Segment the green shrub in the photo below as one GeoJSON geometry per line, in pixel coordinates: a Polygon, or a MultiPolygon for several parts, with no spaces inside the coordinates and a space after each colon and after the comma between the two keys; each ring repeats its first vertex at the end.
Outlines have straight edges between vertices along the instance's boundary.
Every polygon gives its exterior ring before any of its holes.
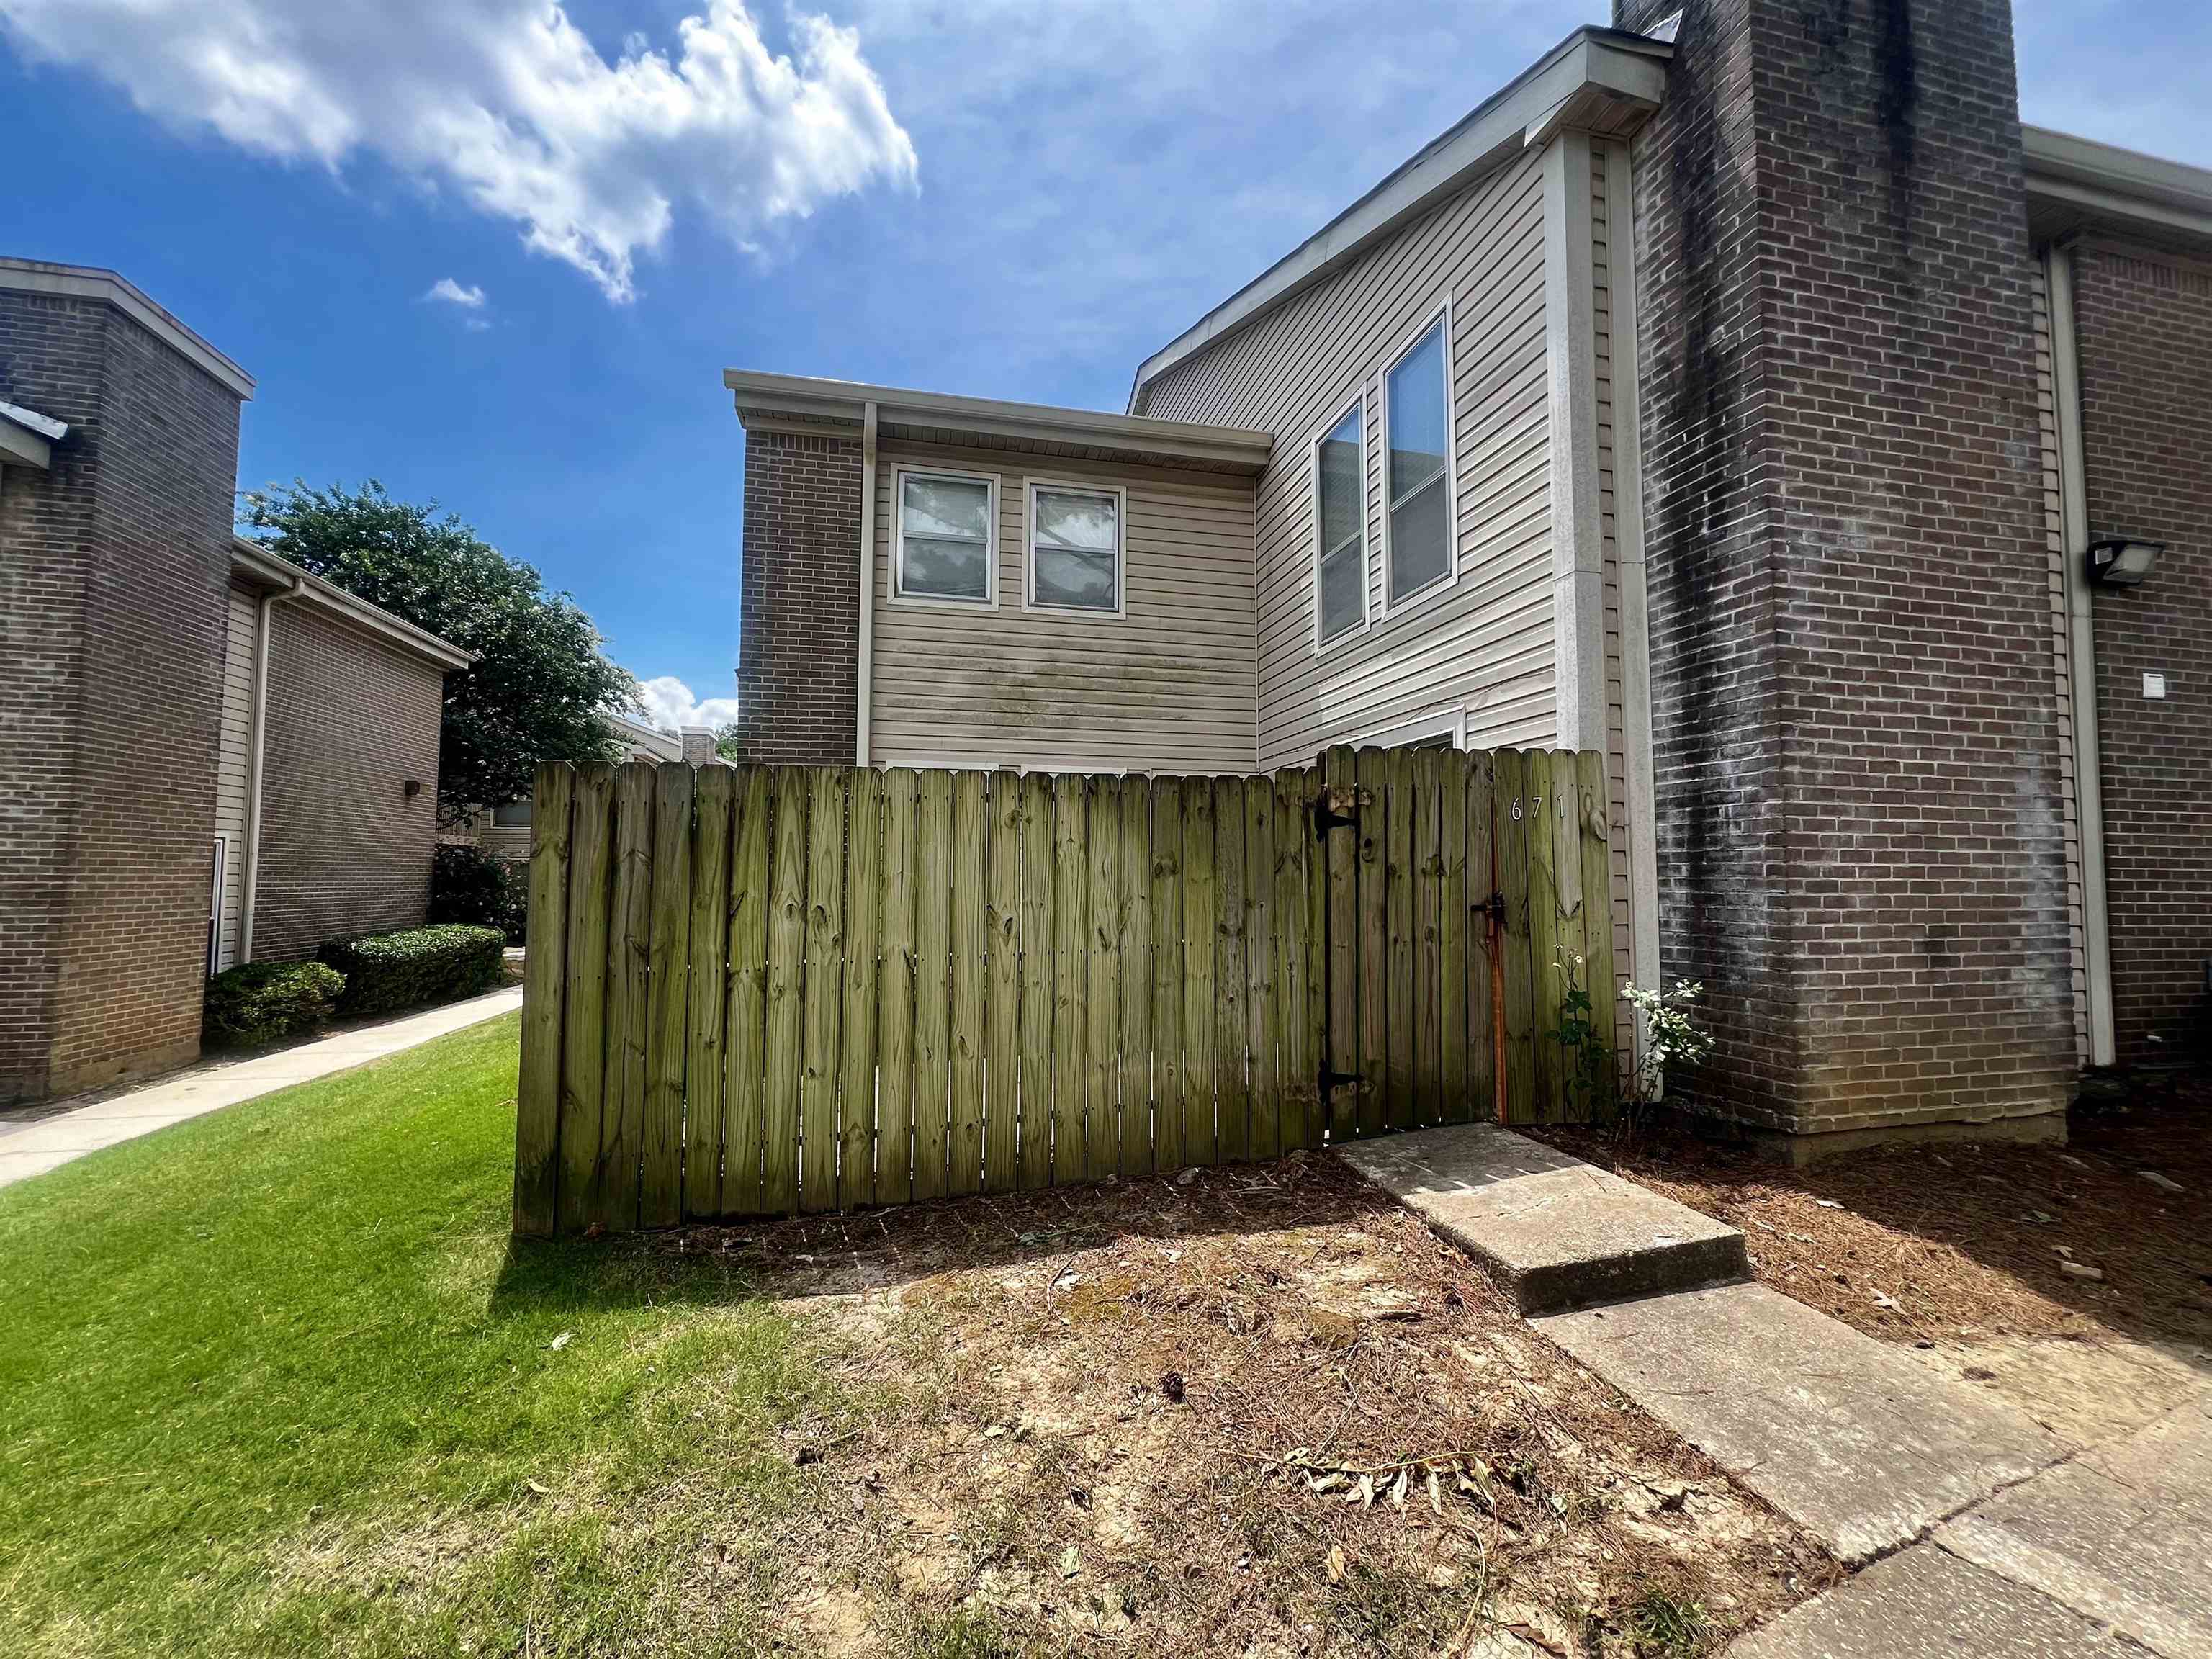
{"type": "Polygon", "coordinates": [[[258,1046],[311,1031],[329,1020],[347,986],[341,974],[322,962],[258,963],[242,964],[221,973],[208,982],[204,1002],[203,1043],[211,1047],[258,1046]]]}
{"type": "Polygon", "coordinates": [[[499,981],[505,939],[496,927],[444,923],[387,934],[358,936],[326,942],[319,953],[322,961],[344,975],[344,994],[339,1008],[347,1015],[367,1015],[459,999],[488,990],[499,981]]]}
{"type": "Polygon", "coordinates": [[[434,924],[459,923],[500,928],[510,945],[526,944],[528,902],[528,860],[503,860],[473,846],[446,843],[434,849],[428,921],[434,924]]]}

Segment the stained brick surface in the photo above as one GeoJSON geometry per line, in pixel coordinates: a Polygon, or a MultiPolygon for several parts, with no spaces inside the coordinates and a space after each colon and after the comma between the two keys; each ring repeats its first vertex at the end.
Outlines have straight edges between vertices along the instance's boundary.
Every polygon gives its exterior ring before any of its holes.
{"type": "Polygon", "coordinates": [[[2212,955],[2212,268],[2093,243],[2075,250],[2075,309],[2088,519],[2093,535],[2130,534],[2169,544],[2149,580],[2136,588],[2098,592],[2094,605],[2115,1035],[2123,1063],[2212,1054],[2212,1012],[2204,991],[2205,959],[2212,955]],[[2160,702],[2142,696],[2145,672],[2164,675],[2167,696],[2160,702]]]}
{"type": "Polygon", "coordinates": [[[436,667],[316,611],[288,604],[276,607],[270,665],[260,867],[257,890],[254,957],[262,961],[306,957],[331,937],[418,926],[426,917],[435,822],[442,676],[436,667]],[[410,799],[404,787],[410,778],[421,786],[410,799]]]}
{"type": "MultiPolygon", "coordinates": [[[[1694,0],[1685,9],[1667,104],[1638,143],[1638,198],[1662,928],[1666,973],[1704,981],[1720,1049],[1691,1091],[1709,1109],[1796,1133],[2048,1111],[2063,1106],[2074,1072],[2056,697],[2051,682],[2024,189],[2008,6],[1988,0],[1694,0]]],[[[1624,27],[1656,24],[1678,0],[1631,0],[1617,9],[1624,27]]]]}
{"type": "Polygon", "coordinates": [[[240,399],[141,326],[100,301],[0,292],[0,396],[72,424],[47,474],[12,467],[0,474],[0,1099],[63,1091],[197,1052],[210,872],[214,768],[240,399]]]}
{"type": "Polygon", "coordinates": [[[740,732],[744,757],[756,763],[850,764],[854,757],[857,731],[858,582],[861,461],[858,439],[758,428],[746,433],[739,665],[740,732]]]}

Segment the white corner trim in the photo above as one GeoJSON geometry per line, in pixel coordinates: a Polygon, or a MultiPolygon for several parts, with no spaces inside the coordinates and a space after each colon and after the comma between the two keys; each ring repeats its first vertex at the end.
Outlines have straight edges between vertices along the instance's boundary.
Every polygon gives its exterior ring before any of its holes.
{"type": "Polygon", "coordinates": [[[1088,480],[1027,475],[1023,481],[1023,610],[1044,616],[1072,618],[1124,619],[1127,615],[1127,493],[1125,486],[1088,480]],[[1035,597],[1037,516],[1035,499],[1039,489],[1113,498],[1115,515],[1115,604],[1112,609],[1042,603],[1035,597]]]}
{"type": "Polygon", "coordinates": [[[971,472],[947,467],[901,465],[893,467],[890,524],[891,557],[884,603],[893,607],[948,610],[964,611],[996,611],[999,603],[1000,545],[1000,480],[996,472],[971,472]],[[981,599],[903,594],[901,590],[904,565],[903,481],[909,477],[983,483],[988,489],[987,595],[981,599]]]}
{"type": "Polygon", "coordinates": [[[2067,611],[2076,796],[2080,833],[2091,1065],[2109,1066],[2116,1058],[2102,811],[2099,721],[2096,691],[2093,601],[2082,562],[2089,540],[2071,258],[2064,249],[2052,248],[2046,253],[2046,287],[2051,320],[2055,406],[2060,451],[2063,586],[2067,611]]]}
{"type": "Polygon", "coordinates": [[[1555,134],[1544,149],[1545,293],[1553,561],[1557,740],[1565,748],[1603,750],[1607,727],[1604,651],[1602,502],[1598,456],[1591,142],[1586,131],[1570,129],[1555,134]]]}
{"type": "Polygon", "coordinates": [[[872,644],[875,579],[874,564],[878,416],[878,404],[868,399],[863,410],[859,562],[859,613],[857,620],[856,727],[855,764],[865,768],[871,763],[872,741],[872,644]]]}
{"type": "MultiPolygon", "coordinates": [[[[1630,977],[1638,987],[1658,988],[1662,979],[1656,862],[1654,741],[1651,706],[1648,585],[1641,462],[1639,345],[1632,154],[1628,144],[1605,144],[1611,311],[1611,340],[1616,550],[1620,569],[1624,736],[1631,922],[1630,977]]],[[[1638,1053],[1650,1038],[1641,1015],[1637,1021],[1638,1053]]]]}

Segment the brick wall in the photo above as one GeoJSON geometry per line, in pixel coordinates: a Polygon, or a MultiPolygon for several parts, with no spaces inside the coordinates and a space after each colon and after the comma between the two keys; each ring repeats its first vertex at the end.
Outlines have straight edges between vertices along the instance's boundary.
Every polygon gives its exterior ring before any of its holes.
{"type": "Polygon", "coordinates": [[[418,926],[426,916],[435,826],[438,753],[444,677],[438,668],[318,611],[292,603],[276,607],[268,692],[265,763],[252,955],[259,961],[307,957],[331,937],[418,926]],[[404,789],[409,778],[422,787],[410,799],[404,789]]]}
{"type": "Polygon", "coordinates": [[[2212,269],[2089,243],[2075,251],[2075,307],[2088,522],[2093,537],[2124,533],[2169,544],[2149,580],[2136,588],[2099,591],[2093,598],[2115,1035],[2122,1063],[2212,1054],[2212,1008],[2204,992],[2205,960],[2212,956],[2212,269]],[[2165,701],[2143,696],[2145,672],[2166,676],[2165,701]]]}
{"type": "MultiPolygon", "coordinates": [[[[1991,0],[1694,0],[1685,9],[1668,100],[1636,149],[1656,760],[1665,974],[1703,980],[1720,1050],[1688,1091],[1705,1109],[1797,1135],[2051,1112],[2064,1106],[2074,1070],[2056,700],[2051,681],[2025,202],[2008,5],[1991,0]]],[[[1627,0],[1621,25],[1648,27],[1675,0],[1627,0]]]]}
{"type": "Polygon", "coordinates": [[[197,1052],[210,875],[214,770],[240,398],[140,325],[100,301],[0,291],[0,394],[75,427],[46,474],[8,468],[0,501],[0,1099],[64,1092],[188,1058],[197,1052]]]}
{"type": "Polygon", "coordinates": [[[861,459],[858,439],[752,428],[746,437],[738,688],[740,735],[746,759],[764,763],[852,763],[857,737],[859,553],[861,459]]]}

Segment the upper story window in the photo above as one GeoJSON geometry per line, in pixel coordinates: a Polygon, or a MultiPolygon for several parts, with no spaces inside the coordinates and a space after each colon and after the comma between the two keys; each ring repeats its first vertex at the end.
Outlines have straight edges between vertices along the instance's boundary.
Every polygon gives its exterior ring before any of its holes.
{"type": "Polygon", "coordinates": [[[988,477],[902,471],[896,476],[896,547],[894,571],[894,598],[925,602],[992,605],[996,598],[995,481],[988,477]]]}
{"type": "Polygon", "coordinates": [[[1440,315],[1391,367],[1385,378],[1386,497],[1385,532],[1386,609],[1449,582],[1455,574],[1450,453],[1450,409],[1446,316],[1440,315]]]}
{"type": "Polygon", "coordinates": [[[1123,492],[1032,482],[1030,491],[1027,603],[1032,607],[1120,615],[1123,608],[1123,492]]]}
{"type": "Polygon", "coordinates": [[[1365,496],[1363,399],[1348,409],[1336,426],[1316,441],[1315,459],[1316,645],[1323,645],[1364,625],[1366,619],[1365,496]]]}

